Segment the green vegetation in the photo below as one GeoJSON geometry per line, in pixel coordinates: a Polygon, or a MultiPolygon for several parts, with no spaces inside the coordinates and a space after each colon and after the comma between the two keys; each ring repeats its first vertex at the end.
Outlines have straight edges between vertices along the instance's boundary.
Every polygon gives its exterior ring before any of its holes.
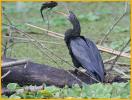
{"type": "MultiPolygon", "coordinates": [[[[60,88],[53,86],[47,86],[43,87],[45,88],[44,90],[40,90],[36,92],[23,91],[25,92],[18,94],[20,93],[17,93],[13,94],[9,97],[3,95],[2,97],[5,98],[129,98],[130,94],[130,82],[126,82],[128,83],[117,83],[107,84],[103,84],[99,83],[91,85],[86,85],[84,84],[81,89],[77,84],[74,85],[70,88],[66,86],[64,88],[60,88]]],[[[14,91],[18,89],[18,88],[20,89],[23,87],[19,87],[16,83],[11,83],[9,84],[8,84],[7,88],[11,90],[12,90],[12,86],[17,88],[13,88],[14,91]]]]}

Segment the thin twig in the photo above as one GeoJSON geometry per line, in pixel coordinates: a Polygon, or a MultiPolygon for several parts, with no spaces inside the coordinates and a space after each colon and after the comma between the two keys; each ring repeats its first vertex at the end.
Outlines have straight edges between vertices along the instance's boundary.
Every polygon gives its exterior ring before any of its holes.
{"type": "Polygon", "coordinates": [[[62,12],[57,11],[53,11],[53,13],[60,14],[66,17],[68,16],[68,15],[62,12]]]}
{"type": "Polygon", "coordinates": [[[106,63],[108,63],[115,59],[117,57],[115,56],[112,57],[103,61],[104,65],[106,63]]]}
{"type": "Polygon", "coordinates": [[[46,29],[35,26],[28,23],[24,23],[27,25],[41,30],[46,31],[50,33],[52,33],[61,37],[64,37],[64,35],[51,31],[50,31],[46,29]]]}
{"type": "Polygon", "coordinates": [[[11,73],[10,69],[8,72],[3,75],[2,75],[1,79],[3,79],[11,73]]]}
{"type": "Polygon", "coordinates": [[[119,55],[120,53],[120,56],[128,58],[130,58],[130,54],[128,53],[122,52],[109,48],[104,47],[99,45],[96,45],[100,51],[106,52],[114,55],[119,55]]]}
{"type": "Polygon", "coordinates": [[[114,66],[114,65],[117,61],[123,51],[127,46],[130,42],[131,39],[128,40],[128,41],[122,48],[119,55],[117,55],[111,66],[109,70],[112,70],[114,66]]]}
{"type": "Polygon", "coordinates": [[[2,14],[4,15],[4,19],[5,17],[6,19],[9,23],[9,24],[13,25],[9,18],[8,17],[6,13],[5,15],[4,11],[2,14]]]}
{"type": "MultiPolygon", "coordinates": [[[[130,66],[130,64],[126,63],[118,62],[114,63],[117,65],[124,66],[130,66]]],[[[107,62],[107,64],[112,64],[112,62],[107,62]]]]}
{"type": "MultiPolygon", "coordinates": [[[[12,32],[10,28],[10,26],[9,27],[8,29],[9,33],[8,31],[9,37],[8,41],[7,39],[6,42],[4,50],[4,56],[6,56],[7,48],[6,48],[8,44],[8,42],[11,43],[12,47],[14,43],[10,41],[14,41],[12,39],[12,32]]],[[[7,20],[9,24],[12,25],[13,25],[7,14],[6,15],[4,11],[2,14],[3,14],[5,19],[7,20]]],[[[11,47],[11,51],[10,54],[11,56],[12,49],[11,47]]]]}
{"type": "Polygon", "coordinates": [[[124,75],[124,77],[126,77],[130,79],[129,75],[125,74],[124,72],[119,69],[114,67],[113,70],[119,73],[120,74],[124,75]]]}
{"type": "MultiPolygon", "coordinates": [[[[20,42],[21,44],[20,40],[24,41],[21,43],[25,43],[30,41],[35,42],[33,39],[29,39],[31,40],[25,38],[19,37],[11,37],[14,39],[19,40],[18,43],[20,42]]],[[[47,41],[39,40],[39,42],[43,43],[47,43],[60,45],[64,45],[64,44],[56,42],[47,41]]],[[[4,38],[8,38],[8,36],[3,36],[4,38]]]]}
{"type": "Polygon", "coordinates": [[[108,30],[104,36],[101,40],[99,44],[103,44],[103,43],[107,37],[114,28],[120,21],[126,14],[127,12],[128,4],[129,3],[125,2],[125,6],[124,13],[117,19],[118,20],[113,23],[115,24],[112,24],[112,25],[109,30],[108,30]]]}
{"type": "Polygon", "coordinates": [[[5,68],[14,66],[26,64],[29,60],[25,59],[24,60],[20,60],[8,62],[3,62],[2,65],[2,69],[4,67],[5,68]]]}
{"type": "Polygon", "coordinates": [[[68,14],[70,14],[69,11],[69,10],[66,3],[63,3],[64,6],[68,14]]]}

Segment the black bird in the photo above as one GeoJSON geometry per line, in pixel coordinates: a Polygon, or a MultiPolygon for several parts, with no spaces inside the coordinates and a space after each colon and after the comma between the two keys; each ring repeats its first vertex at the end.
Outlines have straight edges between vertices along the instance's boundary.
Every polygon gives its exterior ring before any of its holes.
{"type": "Polygon", "coordinates": [[[51,1],[50,2],[46,2],[42,4],[41,9],[40,8],[41,15],[44,21],[43,11],[44,9],[48,9],[49,7],[50,10],[58,5],[57,2],[51,1]]]}
{"type": "MultiPolygon", "coordinates": [[[[72,61],[75,67],[79,68],[80,67],[84,68],[85,70],[86,68],[86,73],[97,80],[101,82],[105,81],[104,80],[104,77],[105,73],[103,61],[101,57],[100,53],[96,46],[92,41],[87,38],[83,37],[85,36],[80,36],[81,30],[80,24],[77,18],[74,13],[70,11],[69,13],[70,13],[68,17],[68,19],[71,23],[73,26],[73,28],[72,29],[68,29],[65,33],[65,37],[64,39],[69,50],[69,54],[71,55],[72,61]]],[[[94,82],[96,81],[94,80],[93,80],[94,82]]],[[[76,69],[75,71],[77,71],[76,69]]]]}

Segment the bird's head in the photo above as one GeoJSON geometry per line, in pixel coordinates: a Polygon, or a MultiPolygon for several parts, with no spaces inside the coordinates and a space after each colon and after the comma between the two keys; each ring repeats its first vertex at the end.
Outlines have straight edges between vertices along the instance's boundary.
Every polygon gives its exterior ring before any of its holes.
{"type": "Polygon", "coordinates": [[[66,30],[65,35],[65,41],[69,41],[67,40],[72,37],[80,36],[81,29],[80,24],[75,14],[71,11],[69,11],[69,15],[67,15],[67,19],[70,21],[73,26],[73,28],[66,30]]]}
{"type": "Polygon", "coordinates": [[[75,35],[78,36],[76,35],[80,36],[81,29],[79,21],[76,16],[72,11],[69,11],[68,19],[71,23],[73,26],[72,33],[73,31],[74,35],[75,35]]]}
{"type": "Polygon", "coordinates": [[[78,22],[78,20],[75,14],[71,11],[69,11],[69,15],[67,17],[68,19],[72,24],[76,22],[77,20],[78,22]]]}

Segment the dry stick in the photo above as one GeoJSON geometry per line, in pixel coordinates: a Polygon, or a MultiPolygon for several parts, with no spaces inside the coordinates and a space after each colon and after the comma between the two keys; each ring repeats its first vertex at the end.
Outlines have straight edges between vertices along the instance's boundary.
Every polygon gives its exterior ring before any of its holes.
{"type": "MultiPolygon", "coordinates": [[[[114,63],[117,65],[124,66],[130,66],[130,64],[126,63],[118,62],[114,63]]],[[[107,62],[108,64],[112,64],[112,62],[107,62]]]]}
{"type": "MultiPolygon", "coordinates": [[[[103,61],[104,64],[108,63],[112,63],[110,62],[112,61],[117,57],[115,56],[112,57],[103,61]]],[[[126,65],[125,63],[124,65],[126,65]]],[[[126,52],[125,51],[125,53],[126,53],[126,52]]],[[[120,65],[121,65],[121,64],[120,63],[120,65]]]]}
{"type": "MultiPolygon", "coordinates": [[[[58,56],[59,55],[54,54],[54,52],[49,49],[45,46],[45,47],[38,41],[34,38],[25,32],[22,31],[16,28],[15,26],[5,24],[3,25],[12,26],[12,28],[13,28],[19,32],[24,34],[22,35],[24,35],[28,38],[30,39],[31,38],[35,40],[41,47],[40,49],[42,49],[43,48],[48,50],[49,52],[50,50],[50,54],[51,53],[58,58],[66,63],[74,68],[80,70],[74,66],[73,66],[67,61],[58,56]]],[[[71,72],[67,71],[67,72],[75,78],[82,83],[85,83],[83,82],[73,74],[71,72]]],[[[90,77],[94,80],[98,82],[101,82],[99,81],[90,75],[89,75],[85,73],[84,72],[85,75],[90,77]]],[[[50,58],[52,59],[51,56],[50,58]]],[[[36,46],[37,46],[37,45],[36,44],[36,46]]],[[[49,57],[49,56],[48,55],[48,57],[49,57]]]]}
{"type": "Polygon", "coordinates": [[[119,55],[117,55],[111,66],[112,67],[108,70],[112,70],[114,66],[114,65],[120,56],[123,51],[130,42],[131,40],[130,38],[127,43],[126,43],[124,47],[122,47],[122,48],[119,55]]]}
{"type": "MultiPolygon", "coordinates": [[[[8,48],[6,48],[8,43],[9,42],[12,40],[12,33],[10,29],[10,25],[9,28],[9,41],[7,39],[6,42],[4,50],[4,54],[6,57],[6,53],[8,48]]],[[[3,14],[5,18],[9,23],[11,25],[13,25],[8,16],[3,12],[2,14],[3,14]]],[[[13,43],[10,45],[13,46],[15,44],[13,43]]],[[[10,54],[11,56],[12,49],[11,47],[11,51],[10,54]]]]}
{"type": "MultiPolygon", "coordinates": [[[[31,40],[19,37],[13,37],[13,39],[20,40],[22,40],[23,42],[22,43],[30,42],[28,41],[36,42],[32,39],[29,39],[31,40]]],[[[46,41],[39,40],[39,42],[44,43],[48,43],[60,45],[64,45],[64,44],[56,42],[46,41]]],[[[8,38],[10,36],[3,36],[4,38],[8,38]]],[[[21,43],[20,41],[19,42],[21,43]]]]}
{"type": "Polygon", "coordinates": [[[122,71],[119,69],[114,67],[113,70],[119,73],[120,74],[124,75],[125,77],[130,79],[130,76],[126,74],[122,71]]]}
{"type": "Polygon", "coordinates": [[[62,12],[57,11],[53,11],[53,13],[60,14],[66,17],[68,16],[68,15],[62,12]]]}
{"type": "Polygon", "coordinates": [[[7,76],[11,73],[10,69],[8,72],[3,75],[2,75],[1,79],[5,78],[7,76]]]}
{"type": "Polygon", "coordinates": [[[7,49],[7,45],[8,43],[6,39],[5,44],[3,44],[3,55],[6,56],[7,49]]]}
{"type": "Polygon", "coordinates": [[[9,23],[9,24],[13,25],[9,18],[8,17],[5,13],[2,13],[9,23]]]}
{"type": "MultiPolygon", "coordinates": [[[[111,54],[118,55],[120,54],[120,51],[117,51],[112,49],[97,45],[96,45],[100,51],[106,52],[111,54]]],[[[64,39],[64,35],[61,34],[60,33],[56,33],[56,32],[50,31],[43,28],[40,28],[40,27],[26,23],[26,25],[30,26],[30,27],[33,27],[41,30],[50,32],[50,33],[55,35],[55,34],[61,35],[62,37],[60,37],[58,36],[58,38],[64,39]],[[55,33],[55,34],[54,33],[55,33]]],[[[121,56],[125,57],[130,58],[130,54],[129,53],[124,53],[123,51],[122,53],[121,56]]],[[[54,37],[54,36],[52,35],[54,37]]]]}
{"type": "Polygon", "coordinates": [[[128,58],[130,58],[130,54],[128,53],[122,52],[109,48],[103,47],[104,46],[95,45],[99,48],[98,49],[104,52],[111,53],[109,54],[119,55],[121,53],[121,55],[120,56],[128,58]]]}
{"type": "MultiPolygon", "coordinates": [[[[103,61],[104,65],[106,63],[111,63],[111,61],[112,61],[117,57],[115,56],[112,57],[103,61]]],[[[129,50],[125,51],[125,53],[129,52],[127,51],[129,50]]],[[[122,44],[122,46],[123,46],[123,45],[122,44]]]]}
{"type": "Polygon", "coordinates": [[[107,37],[114,28],[119,22],[126,14],[127,13],[128,3],[126,1],[125,6],[124,13],[116,20],[118,21],[115,21],[114,25],[113,23],[111,27],[106,33],[102,39],[99,44],[103,44],[103,43],[107,37]]]}
{"type": "Polygon", "coordinates": [[[115,56],[112,57],[103,61],[104,65],[106,63],[108,63],[115,59],[117,57],[115,56]]]}
{"type": "Polygon", "coordinates": [[[8,49],[17,43],[13,42],[14,43],[10,45],[6,48],[8,49]]]}
{"type": "Polygon", "coordinates": [[[9,29],[9,43],[11,43],[10,46],[11,47],[10,52],[10,56],[11,56],[14,43],[14,41],[12,39],[12,31],[10,26],[9,29]]]}
{"type": "Polygon", "coordinates": [[[26,25],[37,28],[41,30],[46,31],[50,33],[52,33],[61,37],[64,37],[64,35],[51,31],[50,31],[46,29],[35,26],[28,23],[25,23],[26,25]]]}
{"type": "Polygon", "coordinates": [[[14,66],[26,64],[29,60],[23,59],[25,60],[19,60],[15,61],[7,62],[2,63],[2,68],[5,68],[14,66]]]}
{"type": "Polygon", "coordinates": [[[68,14],[70,14],[69,11],[69,10],[66,3],[63,3],[64,7],[66,10],[68,14]]]}

